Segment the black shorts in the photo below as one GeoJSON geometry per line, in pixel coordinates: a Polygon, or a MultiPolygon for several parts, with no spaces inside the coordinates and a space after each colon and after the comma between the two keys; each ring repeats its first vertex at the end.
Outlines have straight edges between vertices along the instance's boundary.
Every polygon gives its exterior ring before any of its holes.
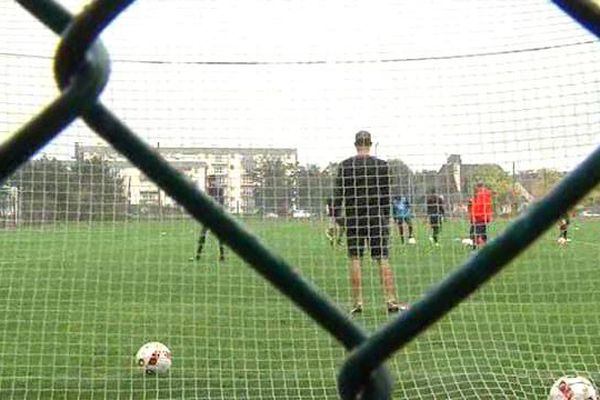
{"type": "Polygon", "coordinates": [[[474,231],[475,235],[479,236],[483,236],[487,235],[487,224],[483,223],[475,223],[474,226],[474,231]]]}
{"type": "Polygon", "coordinates": [[[412,222],[412,218],[409,216],[405,217],[401,217],[395,218],[395,222],[398,224],[402,224],[405,223],[408,225],[410,225],[412,222]]]}
{"type": "Polygon", "coordinates": [[[346,217],[346,230],[348,250],[349,257],[363,256],[366,244],[368,243],[372,257],[376,259],[387,258],[389,254],[388,246],[389,238],[389,223],[387,218],[373,217],[346,217]]]}
{"type": "Polygon", "coordinates": [[[430,215],[429,218],[429,224],[433,227],[440,227],[442,224],[442,217],[439,215],[430,215]]]}

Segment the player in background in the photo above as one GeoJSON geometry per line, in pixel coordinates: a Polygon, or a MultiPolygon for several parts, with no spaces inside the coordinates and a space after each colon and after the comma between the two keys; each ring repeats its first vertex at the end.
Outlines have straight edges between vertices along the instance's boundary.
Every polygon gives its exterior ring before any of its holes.
{"type": "MultiPolygon", "coordinates": [[[[207,194],[211,197],[222,206],[224,203],[224,189],[218,181],[216,175],[209,175],[207,178],[207,194]]],[[[203,227],[198,240],[198,244],[195,259],[199,260],[208,234],[209,228],[205,226],[203,227]]],[[[224,246],[223,244],[219,239],[218,243],[219,247],[219,260],[224,262],[225,258],[224,246]]]]}
{"type": "Polygon", "coordinates": [[[474,236],[473,249],[475,249],[486,244],[488,239],[487,232],[487,225],[492,222],[493,216],[492,193],[483,183],[480,182],[476,184],[474,191],[474,195],[471,201],[472,203],[470,216],[472,223],[474,226],[474,236]]]}
{"type": "Polygon", "coordinates": [[[473,199],[469,197],[467,204],[467,213],[469,220],[469,235],[470,245],[473,246],[475,242],[475,223],[472,217],[472,213],[473,199]]]}
{"type": "Polygon", "coordinates": [[[341,245],[343,236],[345,231],[345,226],[343,217],[340,215],[341,209],[335,209],[333,206],[333,198],[329,197],[326,201],[326,212],[328,219],[328,227],[326,233],[326,235],[330,242],[331,247],[335,245],[333,244],[341,245]]]}
{"type": "Polygon", "coordinates": [[[396,300],[394,277],[388,258],[389,225],[390,221],[390,186],[389,167],[387,162],[370,155],[370,151],[372,144],[370,132],[360,131],[355,136],[356,155],[346,159],[340,163],[335,181],[334,198],[334,208],[344,211],[339,213],[345,216],[348,253],[350,260],[350,272],[352,303],[351,315],[363,312],[363,303],[361,261],[367,242],[370,249],[371,256],[378,264],[381,281],[388,313],[394,313],[407,308],[406,304],[401,304],[396,300]]]}
{"type": "Polygon", "coordinates": [[[436,194],[435,189],[432,189],[430,195],[426,199],[426,211],[431,229],[432,233],[430,240],[435,246],[439,246],[439,235],[441,232],[443,220],[445,212],[443,205],[443,199],[440,195],[436,194]]]}
{"type": "Polygon", "coordinates": [[[568,228],[570,224],[570,217],[568,212],[565,212],[560,218],[558,222],[559,230],[559,237],[557,241],[560,245],[564,245],[569,241],[568,236],[568,228]]]}
{"type": "Polygon", "coordinates": [[[392,201],[392,208],[393,218],[398,227],[401,243],[404,244],[405,242],[404,231],[404,224],[406,224],[408,231],[408,237],[407,239],[409,244],[415,244],[416,242],[413,235],[413,230],[412,219],[413,215],[410,203],[405,196],[395,196],[392,201]]]}

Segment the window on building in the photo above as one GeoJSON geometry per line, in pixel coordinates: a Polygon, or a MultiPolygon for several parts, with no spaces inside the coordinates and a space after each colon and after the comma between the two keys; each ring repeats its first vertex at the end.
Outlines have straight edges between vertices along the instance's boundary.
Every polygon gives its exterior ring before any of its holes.
{"type": "Polygon", "coordinates": [[[159,195],[158,191],[141,191],[140,194],[140,203],[143,204],[158,204],[159,195]]]}
{"type": "Polygon", "coordinates": [[[242,185],[246,186],[250,186],[254,184],[254,182],[252,176],[247,174],[242,176],[242,185]]]}

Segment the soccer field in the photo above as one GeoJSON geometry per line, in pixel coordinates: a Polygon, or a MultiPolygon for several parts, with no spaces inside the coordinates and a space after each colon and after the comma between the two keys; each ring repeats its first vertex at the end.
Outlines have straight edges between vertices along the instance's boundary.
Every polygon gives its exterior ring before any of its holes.
{"type": "MultiPolygon", "coordinates": [[[[220,264],[214,236],[210,236],[201,262],[188,261],[194,252],[199,226],[189,221],[174,221],[40,226],[0,232],[0,280],[1,399],[336,399],[336,373],[346,354],[342,347],[229,251],[225,262],[220,264]],[[133,355],[143,343],[156,340],[167,344],[173,352],[173,367],[165,376],[145,376],[136,369],[133,355]]],[[[599,380],[600,346],[596,336],[600,325],[597,264],[600,222],[574,221],[570,246],[560,249],[553,241],[556,231],[550,232],[508,269],[425,334],[394,356],[388,365],[396,381],[394,398],[484,399],[501,398],[544,398],[553,380],[564,374],[584,374],[599,380]]],[[[350,305],[345,250],[331,247],[324,235],[325,225],[315,221],[251,220],[246,223],[272,248],[296,267],[344,310],[350,305]]],[[[417,246],[402,246],[395,231],[391,258],[400,299],[414,302],[471,254],[456,240],[468,230],[464,221],[445,224],[440,248],[430,246],[425,225],[417,226],[417,246]]],[[[354,320],[370,331],[387,322],[376,267],[369,260],[364,267],[365,312],[354,320]]],[[[495,223],[492,235],[503,225],[495,223]]]]}

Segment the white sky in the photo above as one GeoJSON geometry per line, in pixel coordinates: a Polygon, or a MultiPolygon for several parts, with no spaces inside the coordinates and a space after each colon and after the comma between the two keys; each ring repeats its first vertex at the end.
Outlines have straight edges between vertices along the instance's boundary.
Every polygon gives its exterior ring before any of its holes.
{"type": "MultiPolygon", "coordinates": [[[[543,167],[570,169],[600,142],[600,92],[599,75],[600,43],[548,1],[520,0],[323,1],[319,0],[139,0],[102,35],[113,61],[111,80],[101,99],[146,141],[164,146],[293,147],[299,150],[300,161],[325,165],[353,154],[353,133],[364,128],[372,132],[380,157],[402,159],[415,169],[438,169],[448,154],[461,153],[464,162],[497,162],[509,169],[513,161],[519,169],[543,167]]],[[[59,39],[12,1],[0,0],[0,141],[9,135],[56,95],[50,58],[59,39]]],[[[99,143],[82,123],[77,123],[43,151],[63,158],[73,155],[73,142],[99,143]]],[[[79,10],[83,1],[63,1],[73,11],[79,10]]]]}

